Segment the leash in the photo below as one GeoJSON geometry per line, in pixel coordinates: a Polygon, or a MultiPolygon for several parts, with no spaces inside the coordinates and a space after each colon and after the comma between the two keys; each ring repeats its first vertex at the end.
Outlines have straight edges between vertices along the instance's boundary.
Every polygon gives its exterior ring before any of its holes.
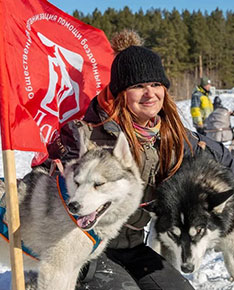
{"type": "MultiPolygon", "coordinates": [[[[154,200],[156,199],[152,200],[148,202],[141,203],[139,206],[139,208],[143,208],[144,211],[148,211],[143,207],[147,207],[147,206],[152,204],[156,201],[154,200]]],[[[140,231],[144,229],[145,227],[138,228],[134,226],[127,223],[126,222],[125,226],[133,230],[140,231]]]]}
{"type": "Polygon", "coordinates": [[[138,206],[141,208],[143,208],[155,202],[157,200],[155,199],[148,202],[142,203],[138,206]]]}
{"type": "MultiPolygon", "coordinates": [[[[67,202],[69,198],[69,196],[67,192],[67,189],[64,177],[60,174],[56,176],[57,182],[57,186],[59,194],[60,197],[63,205],[69,216],[76,225],[77,227],[77,219],[80,217],[76,215],[71,215],[69,211],[68,212],[67,202]]],[[[78,229],[81,229],[84,234],[92,241],[93,245],[92,253],[94,252],[101,242],[101,240],[94,230],[85,231],[80,228],[78,229]]]]}
{"type": "Polygon", "coordinates": [[[64,170],[64,168],[60,159],[53,159],[51,163],[50,170],[49,169],[49,174],[51,177],[54,173],[56,169],[57,167],[59,171],[62,176],[63,176],[64,170]]]}

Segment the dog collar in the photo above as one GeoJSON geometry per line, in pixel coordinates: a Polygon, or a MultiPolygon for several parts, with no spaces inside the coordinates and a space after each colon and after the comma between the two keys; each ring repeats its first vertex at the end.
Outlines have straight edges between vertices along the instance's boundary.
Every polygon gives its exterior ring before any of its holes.
{"type": "MultiPolygon", "coordinates": [[[[59,174],[56,178],[57,178],[57,184],[59,195],[66,210],[68,214],[75,224],[77,225],[77,219],[80,217],[76,215],[71,215],[69,211],[68,210],[67,204],[69,197],[68,192],[67,194],[67,189],[65,180],[63,176],[59,174]]],[[[98,235],[94,232],[94,230],[85,231],[81,229],[86,236],[93,242],[93,248],[92,252],[94,252],[101,242],[101,240],[98,235]]]]}

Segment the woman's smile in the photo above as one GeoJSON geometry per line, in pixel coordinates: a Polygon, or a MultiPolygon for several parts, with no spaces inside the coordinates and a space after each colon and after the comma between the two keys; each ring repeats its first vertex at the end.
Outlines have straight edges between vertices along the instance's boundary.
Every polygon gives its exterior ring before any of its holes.
{"type": "Polygon", "coordinates": [[[155,105],[156,103],[156,101],[145,101],[138,103],[140,104],[147,107],[151,107],[155,105]]]}

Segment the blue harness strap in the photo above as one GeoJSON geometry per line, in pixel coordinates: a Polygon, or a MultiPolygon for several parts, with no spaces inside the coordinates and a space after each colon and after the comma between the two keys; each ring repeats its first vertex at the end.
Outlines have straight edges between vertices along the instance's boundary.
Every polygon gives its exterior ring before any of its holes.
{"type": "MultiPolygon", "coordinates": [[[[65,208],[68,214],[75,224],[77,225],[77,219],[80,217],[76,215],[71,215],[68,210],[67,205],[67,201],[68,203],[69,196],[67,192],[67,189],[64,177],[63,176],[59,174],[57,177],[57,184],[60,197],[65,208]]],[[[81,229],[93,243],[93,248],[92,252],[94,252],[101,242],[101,240],[94,230],[85,231],[82,229],[81,229]]]]}

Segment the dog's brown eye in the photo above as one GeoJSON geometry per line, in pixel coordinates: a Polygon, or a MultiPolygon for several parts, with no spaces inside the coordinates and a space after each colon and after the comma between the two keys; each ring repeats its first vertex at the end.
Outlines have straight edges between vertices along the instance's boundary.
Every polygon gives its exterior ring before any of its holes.
{"type": "Polygon", "coordinates": [[[204,230],[204,228],[200,226],[196,228],[197,234],[199,235],[203,234],[204,230]]]}

